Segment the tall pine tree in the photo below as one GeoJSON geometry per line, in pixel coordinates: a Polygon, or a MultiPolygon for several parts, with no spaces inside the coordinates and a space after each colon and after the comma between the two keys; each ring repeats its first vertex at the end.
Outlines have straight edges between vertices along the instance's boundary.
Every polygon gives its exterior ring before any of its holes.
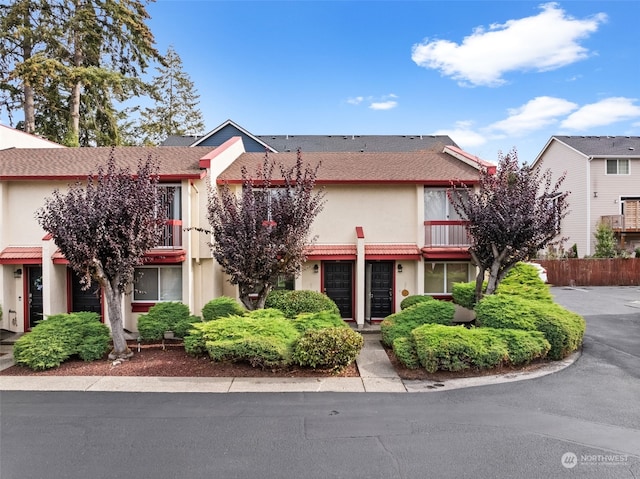
{"type": "Polygon", "coordinates": [[[165,64],[158,67],[158,75],[154,77],[152,84],[152,98],[155,102],[154,106],[145,108],[140,114],[140,123],[137,129],[137,136],[145,144],[158,145],[170,135],[200,135],[205,127],[202,114],[198,107],[199,96],[188,74],[183,71],[183,64],[180,57],[173,47],[169,47],[165,57],[165,64]]]}

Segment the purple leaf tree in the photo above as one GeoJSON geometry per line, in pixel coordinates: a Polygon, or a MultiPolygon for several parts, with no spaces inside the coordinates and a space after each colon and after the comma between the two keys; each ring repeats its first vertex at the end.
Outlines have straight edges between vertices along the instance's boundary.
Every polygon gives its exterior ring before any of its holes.
{"type": "Polygon", "coordinates": [[[471,244],[469,251],[478,269],[476,280],[476,301],[480,300],[483,294],[482,288],[486,273],[489,273],[485,294],[493,294],[500,282],[516,263],[536,256],[539,251],[547,246],[561,241],[559,237],[561,220],[568,214],[568,192],[562,192],[560,188],[565,178],[564,173],[553,184],[550,169],[542,172],[527,165],[520,166],[516,151],[512,150],[507,156],[500,154],[496,174],[491,174],[485,169],[481,170],[478,189],[474,191],[470,187],[453,185],[448,194],[451,203],[458,214],[469,223],[467,228],[471,244]]]}
{"type": "Polygon", "coordinates": [[[122,313],[122,298],[134,280],[134,268],[143,263],[145,252],[159,244],[165,219],[165,208],[161,207],[162,195],[158,187],[158,169],[151,157],[139,162],[137,171],[134,175],[126,168],[117,168],[113,150],[106,166],[99,169],[96,175],[90,175],[86,183],[77,183],[71,186],[66,194],[54,191],[53,195],[45,200],[45,205],[37,211],[36,216],[43,229],[50,233],[72,268],[82,276],[81,282],[86,289],[95,281],[102,287],[106,299],[113,343],[112,359],[129,357],[133,354],[126,344],[122,313]]]}
{"type": "Polygon", "coordinates": [[[298,276],[306,258],[305,249],[312,241],[309,237],[310,227],[324,206],[324,191],[314,189],[319,166],[304,165],[298,150],[295,165],[289,168],[279,164],[279,177],[273,177],[277,164],[266,153],[262,165],[253,179],[243,167],[241,195],[239,195],[226,184],[210,191],[208,201],[208,217],[214,239],[210,245],[214,257],[228,276],[232,284],[238,285],[240,300],[248,310],[263,308],[267,296],[277,282],[279,276],[298,276]]]}

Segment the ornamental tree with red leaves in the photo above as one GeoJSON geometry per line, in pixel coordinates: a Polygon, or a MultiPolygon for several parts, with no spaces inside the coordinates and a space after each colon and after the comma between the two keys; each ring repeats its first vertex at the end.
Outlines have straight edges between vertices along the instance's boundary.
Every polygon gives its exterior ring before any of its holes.
{"type": "Polygon", "coordinates": [[[143,263],[145,252],[159,244],[165,222],[165,208],[162,208],[162,194],[158,187],[158,169],[151,157],[139,162],[137,171],[134,175],[126,168],[117,168],[113,151],[105,168],[100,167],[96,175],[90,175],[86,183],[77,183],[71,186],[66,194],[54,191],[53,195],[45,200],[45,205],[37,211],[36,216],[43,229],[51,234],[55,243],[75,271],[81,275],[83,288],[89,288],[95,280],[104,291],[113,342],[113,350],[110,355],[111,359],[129,357],[133,354],[126,344],[122,313],[122,298],[134,280],[134,268],[143,263]]]}
{"type": "Polygon", "coordinates": [[[302,154],[298,151],[295,165],[290,168],[278,164],[280,176],[273,178],[276,162],[265,154],[262,166],[256,173],[255,178],[250,177],[246,169],[242,168],[242,185],[240,196],[225,183],[215,190],[210,189],[208,200],[208,218],[212,229],[213,241],[210,245],[214,257],[228,276],[232,284],[238,285],[240,300],[248,310],[263,309],[267,296],[277,283],[278,276],[296,276],[300,274],[301,268],[306,259],[305,248],[314,240],[309,238],[311,225],[324,206],[324,191],[314,189],[319,166],[303,165],[302,154]]]}
{"type": "Polygon", "coordinates": [[[506,157],[500,153],[496,174],[491,174],[485,169],[481,169],[478,189],[474,190],[468,187],[452,185],[448,193],[450,202],[461,218],[469,222],[467,229],[471,244],[469,251],[478,269],[476,280],[476,301],[480,300],[483,294],[482,289],[485,272],[489,273],[485,294],[493,294],[501,281],[516,263],[536,256],[537,252],[549,245],[560,242],[559,237],[561,220],[568,214],[568,192],[559,191],[567,173],[561,175],[553,184],[550,169],[542,172],[527,165],[520,166],[516,151],[512,150],[506,157]]]}

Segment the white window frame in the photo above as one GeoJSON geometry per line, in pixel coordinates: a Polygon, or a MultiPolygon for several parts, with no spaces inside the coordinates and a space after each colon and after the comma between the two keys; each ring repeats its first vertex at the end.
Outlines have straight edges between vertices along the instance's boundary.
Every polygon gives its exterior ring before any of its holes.
{"type": "Polygon", "coordinates": [[[158,297],[154,299],[150,298],[136,299],[136,281],[134,279],[132,297],[132,303],[154,303],[167,302],[182,301],[183,296],[182,277],[182,265],[175,266],[173,265],[147,265],[145,266],[140,266],[135,268],[134,278],[135,278],[140,270],[155,270],[158,272],[157,279],[157,285],[158,297]],[[162,270],[169,270],[167,269],[176,270],[180,270],[180,297],[178,298],[162,299],[163,294],[162,289],[162,270]]]}
{"type": "Polygon", "coordinates": [[[630,168],[631,164],[630,160],[628,158],[614,159],[605,159],[605,174],[611,176],[618,175],[622,175],[627,176],[631,174],[630,168]],[[609,173],[608,169],[609,162],[613,162],[616,162],[616,173],[609,173]],[[620,173],[620,162],[626,162],[626,166],[627,172],[625,173],[620,173]]]}
{"type": "Polygon", "coordinates": [[[448,282],[448,265],[456,264],[457,265],[462,264],[467,265],[467,282],[473,281],[475,278],[475,267],[470,262],[464,261],[425,261],[423,275],[426,275],[426,268],[440,264],[444,265],[444,274],[443,278],[442,291],[438,292],[427,292],[426,289],[427,285],[426,276],[425,279],[423,289],[423,294],[434,296],[451,295],[453,291],[446,291],[446,287],[448,282]]]}

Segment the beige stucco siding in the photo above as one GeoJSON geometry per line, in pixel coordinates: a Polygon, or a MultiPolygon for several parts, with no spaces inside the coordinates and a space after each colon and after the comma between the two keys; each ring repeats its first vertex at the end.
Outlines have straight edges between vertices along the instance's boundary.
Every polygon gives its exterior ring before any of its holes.
{"type": "Polygon", "coordinates": [[[416,236],[416,228],[417,206],[420,201],[416,197],[416,189],[414,185],[331,185],[326,188],[326,205],[316,219],[312,227],[311,236],[317,236],[317,244],[355,244],[355,226],[363,227],[366,243],[418,243],[416,236]]]}

